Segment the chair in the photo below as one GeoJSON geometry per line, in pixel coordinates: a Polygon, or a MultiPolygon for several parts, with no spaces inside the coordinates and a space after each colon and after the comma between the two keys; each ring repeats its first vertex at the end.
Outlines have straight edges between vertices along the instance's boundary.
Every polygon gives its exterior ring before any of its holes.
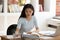
{"type": "Polygon", "coordinates": [[[15,33],[17,25],[18,24],[13,24],[9,26],[7,30],[7,35],[13,35],[13,33],[15,33]]]}

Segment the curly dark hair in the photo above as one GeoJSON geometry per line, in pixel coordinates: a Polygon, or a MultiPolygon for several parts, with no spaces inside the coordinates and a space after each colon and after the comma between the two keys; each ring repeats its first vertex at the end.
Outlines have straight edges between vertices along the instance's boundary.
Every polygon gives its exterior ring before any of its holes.
{"type": "Polygon", "coordinates": [[[21,17],[26,18],[25,10],[28,8],[31,8],[33,10],[32,17],[34,14],[34,6],[33,8],[32,4],[26,4],[23,9],[19,18],[20,20],[21,17]]]}

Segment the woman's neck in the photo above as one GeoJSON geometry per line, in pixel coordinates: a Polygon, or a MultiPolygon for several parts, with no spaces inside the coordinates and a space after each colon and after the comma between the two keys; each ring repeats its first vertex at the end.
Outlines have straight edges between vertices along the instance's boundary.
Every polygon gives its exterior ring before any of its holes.
{"type": "Polygon", "coordinates": [[[28,21],[31,20],[32,16],[27,16],[26,18],[28,21]]]}

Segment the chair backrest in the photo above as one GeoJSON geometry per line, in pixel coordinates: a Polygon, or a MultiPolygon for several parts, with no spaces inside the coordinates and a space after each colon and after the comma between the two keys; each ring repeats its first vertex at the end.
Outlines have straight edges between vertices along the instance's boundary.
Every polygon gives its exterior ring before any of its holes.
{"type": "Polygon", "coordinates": [[[13,24],[9,26],[7,30],[7,35],[13,35],[13,33],[15,33],[17,25],[18,24],[13,24]]]}

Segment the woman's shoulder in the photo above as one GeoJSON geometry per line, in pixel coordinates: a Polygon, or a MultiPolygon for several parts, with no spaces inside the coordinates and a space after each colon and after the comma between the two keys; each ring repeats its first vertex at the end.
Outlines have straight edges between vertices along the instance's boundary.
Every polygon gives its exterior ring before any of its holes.
{"type": "Polygon", "coordinates": [[[32,16],[33,19],[35,19],[35,16],[32,16]]]}
{"type": "Polygon", "coordinates": [[[18,19],[21,21],[25,20],[25,18],[22,18],[22,17],[18,19]]]}

